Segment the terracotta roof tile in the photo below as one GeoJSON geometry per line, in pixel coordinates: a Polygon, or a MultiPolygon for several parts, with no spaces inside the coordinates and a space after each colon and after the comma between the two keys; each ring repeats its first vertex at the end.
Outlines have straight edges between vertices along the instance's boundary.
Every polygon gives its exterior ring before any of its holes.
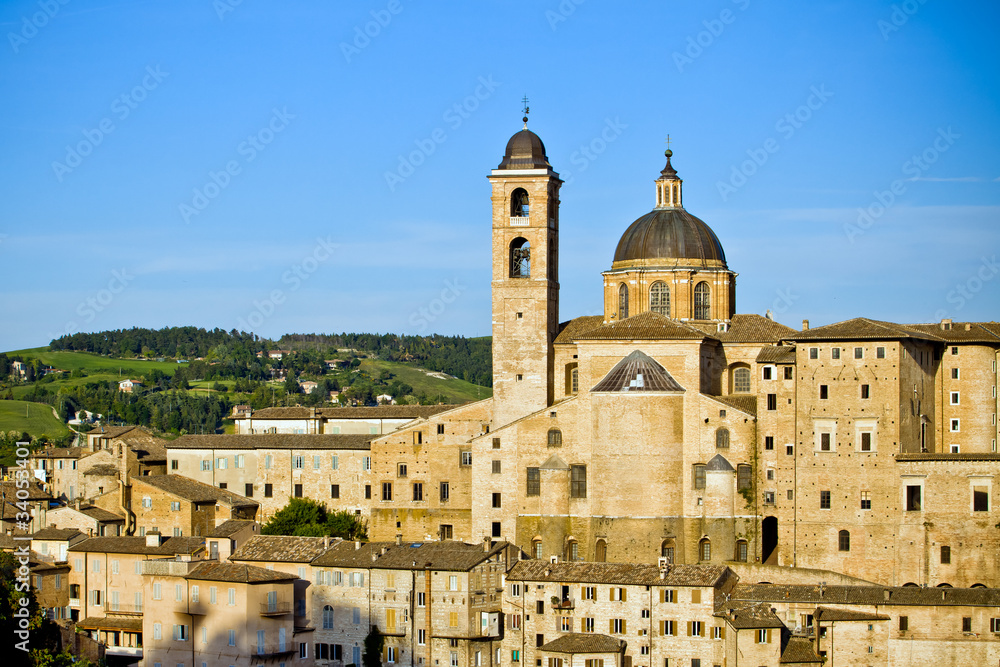
{"type": "Polygon", "coordinates": [[[796,360],[796,347],[793,345],[780,345],[778,346],[771,346],[763,347],[758,354],[755,362],[759,363],[790,364],[794,364],[796,360]]]}
{"type": "Polygon", "coordinates": [[[611,584],[659,586],[715,586],[724,576],[729,569],[725,566],[697,565],[674,565],[669,567],[665,577],[661,578],[661,571],[656,565],[640,564],[582,562],[565,562],[551,563],[545,560],[531,559],[517,562],[507,575],[508,581],[587,582],[611,584]]]}
{"type": "Polygon", "coordinates": [[[936,336],[950,343],[973,343],[1000,344],[1000,323],[994,322],[977,323],[973,322],[953,322],[948,329],[943,324],[909,324],[905,327],[936,336]]]}
{"type": "Polygon", "coordinates": [[[754,602],[737,602],[729,605],[722,613],[729,624],[738,629],[763,628],[783,628],[784,625],[771,609],[770,604],[754,602]]]}
{"type": "Polygon", "coordinates": [[[80,512],[100,522],[115,522],[119,521],[124,522],[124,516],[95,506],[81,506],[80,512]]]}
{"type": "Polygon", "coordinates": [[[288,536],[256,535],[251,537],[230,557],[230,561],[287,562],[308,563],[324,553],[328,548],[324,543],[327,538],[319,537],[288,536]]]}
{"type": "Polygon", "coordinates": [[[811,602],[831,604],[892,605],[975,606],[1000,606],[1000,589],[990,588],[933,588],[874,586],[825,586],[821,591],[820,586],[760,584],[738,584],[731,593],[731,600],[760,601],[780,601],[811,602]]]}
{"type": "Polygon", "coordinates": [[[77,536],[86,536],[82,532],[75,528],[60,528],[48,527],[35,532],[31,537],[36,540],[69,540],[77,536]]]}
{"type": "Polygon", "coordinates": [[[163,538],[162,544],[158,546],[147,546],[146,537],[126,536],[108,536],[106,537],[94,537],[83,540],[69,547],[69,551],[74,552],[107,553],[122,553],[171,556],[177,554],[191,554],[196,553],[204,548],[204,537],[171,537],[163,538]]]}
{"type": "Polygon", "coordinates": [[[575,340],[672,340],[677,339],[700,340],[712,337],[695,327],[650,311],[648,311],[620,321],[610,323],[576,335],[575,340]]]}
{"type": "Polygon", "coordinates": [[[942,341],[939,336],[898,324],[864,318],[855,318],[841,322],[792,333],[783,339],[788,340],[871,340],[918,339],[934,341],[942,341]]]}
{"type": "Polygon", "coordinates": [[[170,494],[195,503],[218,503],[233,507],[258,507],[260,503],[230,491],[179,475],[170,475],[152,475],[132,478],[133,487],[137,484],[146,484],[170,494]]]}
{"type": "Polygon", "coordinates": [[[102,476],[116,476],[120,473],[116,465],[108,463],[102,463],[100,464],[96,464],[83,471],[83,475],[102,476]]]}
{"type": "MultiPolygon", "coordinates": [[[[428,418],[434,415],[458,407],[454,405],[436,405],[430,406],[408,405],[389,405],[381,406],[344,407],[338,408],[316,408],[316,416],[325,419],[408,419],[428,418]]],[[[301,407],[273,407],[254,411],[251,416],[254,419],[301,419],[310,418],[312,414],[311,408],[301,407]]]]}
{"type": "Polygon", "coordinates": [[[1000,453],[994,452],[973,453],[967,452],[956,453],[942,452],[936,453],[897,453],[894,455],[897,462],[941,461],[1000,461],[1000,453]]]}
{"type": "Polygon", "coordinates": [[[776,343],[797,333],[795,330],[765,317],[755,314],[734,314],[726,332],[711,332],[712,336],[724,342],[739,343],[776,343]]]}
{"type": "Polygon", "coordinates": [[[541,646],[539,650],[548,652],[572,654],[620,653],[623,649],[625,644],[624,640],[601,634],[581,633],[567,633],[541,646]]]}
{"type": "Polygon", "coordinates": [[[559,332],[554,341],[554,344],[568,344],[573,342],[576,336],[582,333],[592,330],[602,325],[603,320],[603,316],[597,315],[595,316],[581,316],[560,324],[559,327],[559,332]]]}
{"type": "Polygon", "coordinates": [[[729,395],[723,396],[705,395],[719,402],[732,407],[745,413],[756,416],[757,414],[757,397],[753,395],[729,395]]]}
{"type": "Polygon", "coordinates": [[[228,537],[249,526],[256,524],[257,522],[253,520],[230,519],[217,526],[205,536],[208,537],[228,537]]]}
{"type": "Polygon", "coordinates": [[[137,632],[142,632],[143,619],[139,617],[108,616],[104,617],[88,617],[76,623],[77,627],[84,629],[123,630],[137,632]]]}
{"type": "Polygon", "coordinates": [[[857,611],[825,607],[820,606],[816,608],[814,615],[817,621],[877,621],[890,620],[890,617],[886,615],[857,611]]]}
{"type": "Polygon", "coordinates": [[[87,450],[81,447],[60,448],[56,447],[50,447],[32,453],[30,458],[81,458],[87,450]]]}
{"type": "Polygon", "coordinates": [[[790,636],[778,663],[783,664],[822,663],[826,660],[815,653],[812,639],[805,637],[790,636]]]}
{"type": "Polygon", "coordinates": [[[259,567],[245,564],[225,563],[211,561],[197,565],[189,571],[185,578],[189,579],[253,584],[283,581],[293,581],[297,579],[297,575],[274,571],[259,567]]]}
{"type": "Polygon", "coordinates": [[[370,450],[370,442],[380,435],[336,434],[280,434],[196,435],[185,435],[169,443],[167,449],[234,449],[245,450],[264,449],[337,450],[370,450]]]}

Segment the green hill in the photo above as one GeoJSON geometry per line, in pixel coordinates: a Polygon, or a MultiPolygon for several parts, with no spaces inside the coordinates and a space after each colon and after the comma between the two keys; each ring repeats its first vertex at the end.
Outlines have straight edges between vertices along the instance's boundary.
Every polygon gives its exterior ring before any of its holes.
{"type": "Polygon", "coordinates": [[[51,407],[44,404],[13,400],[1,400],[0,405],[0,431],[5,432],[13,431],[22,432],[27,432],[35,436],[44,434],[52,438],[57,438],[69,433],[69,427],[54,415],[51,407]]]}

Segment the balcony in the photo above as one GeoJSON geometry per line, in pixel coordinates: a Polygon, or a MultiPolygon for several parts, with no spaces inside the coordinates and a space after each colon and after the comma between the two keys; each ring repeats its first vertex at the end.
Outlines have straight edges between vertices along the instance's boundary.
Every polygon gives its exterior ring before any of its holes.
{"type": "Polygon", "coordinates": [[[292,642],[284,642],[286,643],[264,644],[254,643],[250,644],[248,652],[250,656],[259,657],[278,657],[293,654],[297,652],[292,642]]]}
{"type": "Polygon", "coordinates": [[[79,609],[81,606],[81,601],[79,597],[70,597],[69,600],[69,607],[79,609]]]}
{"type": "Polygon", "coordinates": [[[566,599],[568,600],[554,601],[550,604],[551,609],[556,611],[563,610],[571,610],[575,609],[575,601],[570,599],[566,599]]]}
{"type": "Polygon", "coordinates": [[[106,602],[104,605],[105,614],[128,615],[143,615],[143,606],[140,605],[106,602]]]}
{"type": "Polygon", "coordinates": [[[514,227],[523,226],[529,226],[529,216],[510,216],[510,226],[514,227]]]}
{"type": "Polygon", "coordinates": [[[141,659],[143,655],[143,651],[142,647],[112,646],[106,646],[105,651],[107,655],[122,656],[141,659]]]}
{"type": "Polygon", "coordinates": [[[264,602],[260,604],[260,615],[268,617],[273,616],[279,616],[289,614],[292,612],[292,603],[285,601],[277,601],[275,602],[264,602]]]}

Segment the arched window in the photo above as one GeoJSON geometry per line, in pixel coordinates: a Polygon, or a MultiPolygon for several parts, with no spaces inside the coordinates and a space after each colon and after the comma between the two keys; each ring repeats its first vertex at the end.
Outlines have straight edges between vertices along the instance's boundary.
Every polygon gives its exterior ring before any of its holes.
{"type": "Polygon", "coordinates": [[[532,543],[532,554],[534,558],[538,559],[542,559],[542,543],[540,539],[535,539],[532,543]]]}
{"type": "Polygon", "coordinates": [[[706,320],[710,319],[710,289],[707,283],[703,281],[696,286],[694,292],[694,319],[699,320],[706,320]]]}
{"type": "Polygon", "coordinates": [[[595,550],[595,562],[606,562],[607,558],[607,545],[606,540],[600,539],[596,541],[595,550]]]}
{"type": "Polygon", "coordinates": [[[749,393],[751,390],[751,378],[750,369],[743,367],[733,369],[733,393],[749,393]]]}
{"type": "Polygon", "coordinates": [[[323,609],[323,629],[333,629],[333,618],[334,612],[333,607],[329,605],[325,605],[323,609]]]}
{"type": "Polygon", "coordinates": [[[699,543],[699,560],[704,561],[711,561],[711,544],[709,538],[703,538],[699,543]]]}
{"type": "Polygon", "coordinates": [[[562,437],[560,429],[551,429],[548,431],[547,444],[551,446],[557,446],[562,445],[562,437]]]}
{"type": "Polygon", "coordinates": [[[521,188],[516,188],[511,195],[511,217],[529,217],[529,196],[525,189],[521,188]]]}
{"type": "Polygon", "coordinates": [[[846,552],[850,552],[850,535],[849,531],[845,530],[841,530],[838,535],[839,551],[846,552]]]}
{"type": "Polygon", "coordinates": [[[580,560],[579,555],[579,548],[577,540],[571,540],[567,543],[565,556],[565,560],[571,562],[580,560]]]}
{"type": "Polygon", "coordinates": [[[716,447],[721,449],[722,448],[728,449],[730,445],[730,433],[728,429],[723,427],[716,430],[716,447]]]}
{"type": "Polygon", "coordinates": [[[578,393],[578,362],[574,362],[565,365],[565,391],[566,395],[573,395],[578,393]]]}
{"type": "Polygon", "coordinates": [[[666,539],[661,542],[661,550],[660,557],[667,559],[667,562],[672,564],[674,562],[675,548],[675,544],[673,539],[666,539]]]}
{"type": "Polygon", "coordinates": [[[619,286],[618,299],[618,319],[621,320],[626,319],[629,315],[629,298],[627,285],[623,283],[619,286]]]}
{"type": "Polygon", "coordinates": [[[511,242],[510,249],[510,278],[526,278],[530,277],[530,243],[522,237],[518,237],[511,242]]]}
{"type": "Polygon", "coordinates": [[[669,287],[663,281],[656,281],[650,288],[650,311],[669,317],[670,315],[670,296],[669,287]]]}
{"type": "Polygon", "coordinates": [[[735,560],[739,562],[747,562],[748,558],[748,544],[746,540],[737,540],[736,547],[735,560]]]}

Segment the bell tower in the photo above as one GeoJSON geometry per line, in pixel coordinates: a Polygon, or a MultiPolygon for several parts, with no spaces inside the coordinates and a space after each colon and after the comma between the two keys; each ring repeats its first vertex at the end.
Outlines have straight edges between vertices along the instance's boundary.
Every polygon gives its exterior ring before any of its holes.
{"type": "Polygon", "coordinates": [[[541,139],[527,128],[527,109],[525,105],[524,128],[510,138],[501,164],[489,174],[492,190],[493,219],[492,238],[492,330],[494,425],[501,426],[549,405],[553,402],[553,343],[558,329],[558,247],[559,191],[562,182],[549,163],[541,139]]]}

